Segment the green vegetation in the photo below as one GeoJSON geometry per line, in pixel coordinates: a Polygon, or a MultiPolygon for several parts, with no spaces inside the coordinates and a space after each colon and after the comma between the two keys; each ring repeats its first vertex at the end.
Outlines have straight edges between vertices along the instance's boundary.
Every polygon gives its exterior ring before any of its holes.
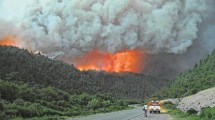
{"type": "Polygon", "coordinates": [[[128,105],[121,101],[114,99],[111,95],[107,94],[102,94],[100,93],[92,95],[85,93],[78,95],[71,95],[67,92],[51,87],[52,86],[46,87],[32,86],[28,84],[20,82],[21,83],[15,83],[8,81],[0,80],[0,111],[1,109],[0,118],[4,119],[19,118],[45,117],[44,118],[52,117],[53,119],[53,115],[62,116],[71,116],[86,115],[98,113],[105,112],[120,110],[128,108],[128,105]]]}
{"type": "Polygon", "coordinates": [[[123,73],[119,74],[113,73],[107,73],[103,71],[82,71],[84,72],[78,70],[72,65],[67,64],[60,61],[52,60],[40,54],[29,53],[27,50],[20,49],[16,47],[0,46],[0,79],[10,81],[17,82],[21,81],[30,85],[42,86],[46,87],[51,86],[58,89],[68,92],[71,94],[80,94],[84,92],[91,94],[95,94],[99,91],[103,93],[109,93],[115,97],[119,98],[128,99],[133,98],[131,99],[137,98],[141,99],[146,97],[152,94],[156,90],[160,89],[160,88],[165,85],[170,81],[166,80],[162,80],[140,74],[130,73],[123,73]]]}
{"type": "Polygon", "coordinates": [[[127,104],[130,105],[138,104],[142,104],[143,103],[145,99],[120,99],[123,101],[127,104]]]}
{"type": "Polygon", "coordinates": [[[168,108],[168,113],[169,113],[173,116],[175,120],[215,120],[215,108],[204,108],[198,117],[198,115],[196,115],[196,111],[194,110],[188,110],[190,111],[186,113],[181,111],[177,109],[176,108],[172,103],[168,102],[169,103],[165,103],[164,106],[167,110],[168,108]]]}
{"type": "Polygon", "coordinates": [[[180,75],[170,84],[166,87],[161,90],[154,95],[153,96],[161,99],[168,98],[177,98],[186,96],[194,94],[202,90],[213,87],[215,86],[215,49],[210,56],[209,54],[208,57],[205,59],[200,61],[200,65],[196,64],[193,69],[191,69],[185,73],[184,73],[180,75]]]}
{"type": "MultiPolygon", "coordinates": [[[[191,69],[184,73],[179,75],[178,77],[165,87],[151,96],[151,99],[160,99],[175,98],[179,98],[194,94],[202,90],[209,89],[207,88],[215,87],[215,49],[210,56],[209,54],[206,59],[201,60],[199,64],[197,64],[191,69]]],[[[176,109],[176,106],[170,103],[165,103],[164,105],[168,110],[169,108],[169,113],[177,120],[215,120],[215,108],[205,108],[201,111],[200,115],[197,115],[197,111],[193,109],[188,110],[186,113],[176,109]]]]}
{"type": "Polygon", "coordinates": [[[200,118],[204,118],[201,120],[215,120],[215,108],[206,107],[208,108],[204,108],[200,115],[200,118]]]}
{"type": "Polygon", "coordinates": [[[29,53],[28,51],[14,47],[0,46],[0,112],[0,118],[4,120],[11,119],[21,120],[26,118],[30,120],[45,119],[63,118],[67,116],[71,117],[76,116],[93,114],[120,110],[128,108],[128,104],[140,103],[141,99],[153,93],[157,89],[166,84],[168,80],[161,81],[158,79],[140,74],[128,73],[121,73],[121,74],[92,71],[79,71],[72,65],[66,64],[60,61],[52,60],[40,54],[29,53]],[[139,101],[135,99],[139,97],[139,101]]]}

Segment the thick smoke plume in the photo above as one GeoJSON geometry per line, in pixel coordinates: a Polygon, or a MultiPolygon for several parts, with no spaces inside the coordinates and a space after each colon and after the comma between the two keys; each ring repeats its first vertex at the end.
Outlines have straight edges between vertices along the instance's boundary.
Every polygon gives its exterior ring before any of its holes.
{"type": "Polygon", "coordinates": [[[20,47],[28,48],[34,51],[39,50],[51,57],[57,58],[68,62],[87,52],[96,49],[105,52],[110,52],[112,53],[124,50],[140,49],[149,54],[147,65],[148,69],[145,69],[144,72],[149,74],[162,75],[162,72],[171,72],[178,73],[190,67],[201,58],[211,52],[211,50],[215,48],[214,32],[214,18],[208,16],[213,15],[214,1],[212,0],[32,0],[26,3],[26,1],[22,2],[17,0],[2,0],[4,1],[0,6],[4,13],[11,13],[9,14],[0,15],[1,20],[7,21],[7,23],[1,22],[0,31],[0,37],[4,37],[6,35],[15,35],[20,42],[20,47]],[[10,9],[5,9],[11,7],[11,4],[13,4],[14,11],[10,9]],[[15,11],[19,9],[19,15],[15,11]],[[9,28],[6,24],[10,24],[9,28]]]}
{"type": "Polygon", "coordinates": [[[50,48],[51,52],[61,50],[67,54],[68,50],[77,51],[88,51],[96,48],[104,51],[115,52],[124,49],[128,49],[141,48],[145,49],[150,53],[184,53],[192,44],[197,37],[198,28],[198,24],[202,22],[203,19],[208,6],[207,6],[206,1],[200,0],[159,0],[161,1],[153,0],[44,0],[36,0],[32,7],[29,7],[28,12],[25,17],[25,21],[22,23],[26,30],[30,30],[33,38],[37,37],[35,43],[36,48],[43,49],[50,48]]]}

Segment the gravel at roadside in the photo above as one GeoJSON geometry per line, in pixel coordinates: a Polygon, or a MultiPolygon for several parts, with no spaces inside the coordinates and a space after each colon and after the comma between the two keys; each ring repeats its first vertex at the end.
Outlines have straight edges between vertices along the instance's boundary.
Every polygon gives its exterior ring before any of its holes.
{"type": "Polygon", "coordinates": [[[210,88],[212,89],[207,89],[199,92],[193,95],[182,98],[178,98],[172,99],[163,100],[162,102],[168,102],[168,101],[173,103],[176,104],[178,109],[180,109],[180,110],[185,112],[191,109],[194,109],[200,113],[201,109],[205,107],[215,107],[215,88],[210,88]]]}

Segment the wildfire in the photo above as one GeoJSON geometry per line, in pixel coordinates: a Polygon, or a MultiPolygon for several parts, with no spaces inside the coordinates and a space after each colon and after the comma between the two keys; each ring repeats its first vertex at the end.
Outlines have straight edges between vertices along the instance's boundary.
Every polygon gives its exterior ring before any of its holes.
{"type": "Polygon", "coordinates": [[[0,39],[0,45],[13,46],[17,46],[17,42],[13,39],[15,38],[9,37],[7,37],[3,39],[0,39]]]}
{"type": "Polygon", "coordinates": [[[143,57],[144,59],[143,53],[137,50],[132,50],[122,51],[117,53],[111,54],[113,53],[103,53],[96,50],[93,50],[85,55],[82,59],[77,62],[76,67],[80,70],[102,70],[110,72],[125,72],[125,71],[129,72],[133,72],[137,73],[141,71],[143,63],[143,57]]]}

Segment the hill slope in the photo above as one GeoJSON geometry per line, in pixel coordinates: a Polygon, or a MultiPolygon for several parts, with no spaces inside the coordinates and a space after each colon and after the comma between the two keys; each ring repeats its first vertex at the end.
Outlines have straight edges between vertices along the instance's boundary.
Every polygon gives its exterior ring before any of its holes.
{"type": "Polygon", "coordinates": [[[209,54],[208,57],[205,59],[200,61],[200,63],[195,65],[194,68],[191,69],[185,73],[184,73],[180,75],[170,84],[166,87],[161,90],[154,95],[152,95],[161,98],[159,99],[170,98],[176,98],[183,97],[194,94],[202,90],[213,87],[215,86],[215,49],[210,56],[209,54]]]}
{"type": "MultiPolygon", "coordinates": [[[[6,120],[18,118],[22,118],[29,119],[33,117],[43,117],[45,119],[56,119],[61,116],[70,116],[85,115],[98,113],[102,112],[106,112],[125,109],[129,107],[122,101],[117,100],[108,94],[96,94],[92,95],[85,93],[78,95],[72,95],[67,92],[57,89],[53,87],[37,87],[24,83],[20,83],[18,84],[13,82],[2,80],[0,78],[0,120],[6,120]]],[[[39,118],[35,118],[33,120],[37,119],[39,118]]]]}
{"type": "Polygon", "coordinates": [[[140,74],[128,73],[123,73],[119,74],[115,73],[108,73],[101,71],[100,72],[94,71],[85,71],[83,72],[76,69],[73,65],[69,65],[59,61],[52,60],[47,57],[43,56],[44,55],[30,53],[26,50],[21,49],[14,47],[0,46],[0,67],[1,65],[0,74],[0,79],[16,82],[16,83],[23,82],[27,83],[36,87],[39,86],[45,87],[50,86],[54,87],[58,89],[63,90],[72,94],[79,94],[85,92],[90,94],[94,94],[100,92],[110,93],[115,96],[119,98],[143,98],[150,95],[156,90],[167,84],[168,80],[162,80],[140,74]]]}

